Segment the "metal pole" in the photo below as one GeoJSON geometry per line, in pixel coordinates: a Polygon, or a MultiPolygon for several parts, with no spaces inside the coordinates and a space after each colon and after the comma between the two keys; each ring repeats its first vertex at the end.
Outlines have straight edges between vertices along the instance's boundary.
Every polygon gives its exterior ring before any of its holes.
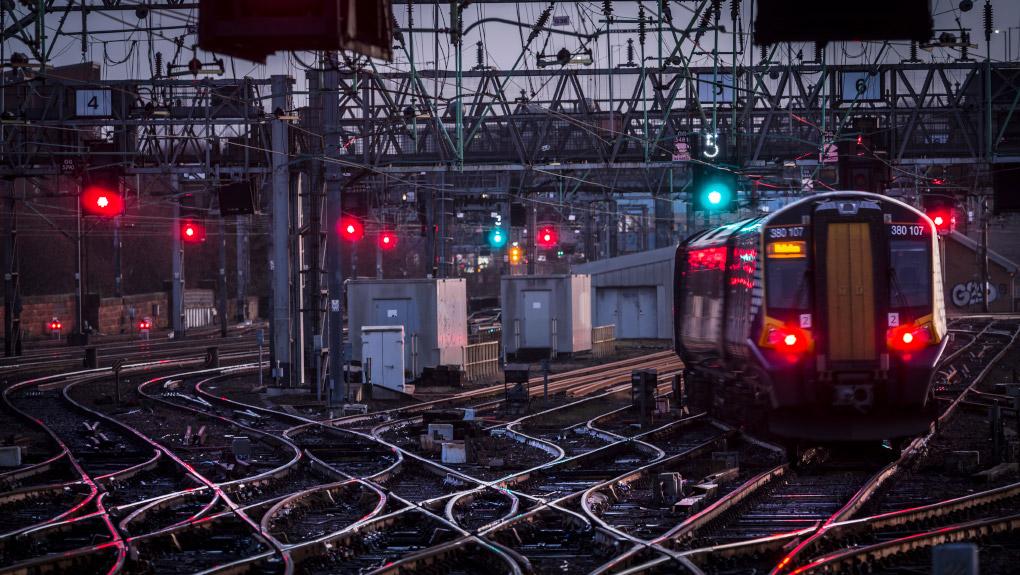
{"type": "MultiPolygon", "coordinates": [[[[342,369],[346,362],[346,353],[343,336],[344,291],[342,257],[343,244],[334,233],[327,235],[325,243],[328,302],[326,323],[328,354],[328,379],[330,388],[329,401],[331,407],[344,403],[345,375],[342,369]]],[[[327,155],[338,149],[340,138],[338,125],[340,112],[339,95],[339,73],[331,67],[327,67],[322,85],[324,91],[322,116],[324,129],[324,144],[327,155]]],[[[324,166],[326,193],[326,218],[325,229],[332,230],[341,217],[342,173],[340,165],[326,157],[324,166]]]]}
{"type": "Polygon", "coordinates": [[[184,267],[180,225],[180,207],[178,194],[179,188],[179,183],[176,176],[172,176],[171,184],[175,194],[175,200],[173,204],[172,243],[172,279],[170,308],[171,324],[175,340],[182,339],[186,336],[185,331],[183,302],[184,280],[184,267]]]}
{"type": "Polygon", "coordinates": [[[16,354],[14,320],[17,276],[16,271],[16,254],[17,236],[15,214],[15,189],[14,182],[3,184],[10,190],[5,199],[6,209],[4,215],[4,235],[8,236],[8,240],[3,248],[4,306],[4,340],[5,356],[10,357],[16,354]]]}
{"type": "MultiPolygon", "coordinates": [[[[272,176],[270,272],[271,276],[272,298],[270,330],[270,363],[273,367],[273,378],[277,385],[287,385],[291,377],[291,342],[289,245],[290,239],[290,200],[290,169],[288,159],[289,126],[286,120],[279,118],[274,115],[271,120],[272,176]]],[[[290,107],[290,78],[283,75],[275,75],[271,77],[272,111],[287,111],[290,107]]]]}
{"type": "Polygon", "coordinates": [[[114,225],[113,232],[114,268],[114,295],[117,297],[123,297],[123,291],[122,256],[121,223],[121,216],[116,216],[113,221],[114,225]]]}
{"type": "Polygon", "coordinates": [[[218,288],[218,308],[221,337],[227,337],[227,296],[226,259],[226,245],[227,241],[226,232],[226,225],[221,213],[218,223],[219,247],[219,261],[218,288]]]}
{"type": "Polygon", "coordinates": [[[236,251],[236,295],[237,299],[236,314],[236,319],[239,324],[247,320],[247,284],[249,280],[249,274],[248,269],[249,263],[247,221],[248,215],[238,215],[236,221],[236,241],[235,245],[236,251]]]}
{"type": "Polygon", "coordinates": [[[80,195],[82,190],[81,186],[78,186],[78,200],[76,203],[76,266],[75,281],[76,285],[75,294],[75,334],[78,345],[82,345],[84,336],[83,313],[83,286],[82,275],[83,271],[82,266],[83,251],[82,247],[83,237],[83,226],[80,195]]]}
{"type": "Polygon", "coordinates": [[[525,252],[527,255],[527,273],[533,276],[536,272],[537,246],[535,241],[537,234],[537,210],[535,202],[530,202],[527,209],[528,223],[528,238],[525,252]]]}

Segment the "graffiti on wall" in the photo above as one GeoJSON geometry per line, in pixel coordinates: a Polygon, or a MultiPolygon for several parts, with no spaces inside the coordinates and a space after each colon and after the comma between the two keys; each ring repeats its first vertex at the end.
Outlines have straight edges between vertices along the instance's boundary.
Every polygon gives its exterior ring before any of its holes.
{"type": "MultiPolygon", "coordinates": [[[[983,296],[980,282],[972,281],[964,283],[958,283],[953,286],[951,293],[952,303],[957,307],[966,307],[983,303],[983,296]]],[[[990,283],[988,286],[989,296],[989,303],[996,301],[998,297],[998,290],[995,285],[990,283]]]]}

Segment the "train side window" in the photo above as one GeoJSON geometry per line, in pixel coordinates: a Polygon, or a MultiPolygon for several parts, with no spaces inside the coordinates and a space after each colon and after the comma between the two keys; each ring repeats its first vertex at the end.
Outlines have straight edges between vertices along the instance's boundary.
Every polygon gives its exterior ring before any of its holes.
{"type": "Polygon", "coordinates": [[[809,305],[808,259],[787,259],[769,260],[765,266],[767,304],[769,308],[788,309],[807,309],[809,305]]]}
{"type": "Polygon", "coordinates": [[[932,279],[929,243],[920,241],[905,239],[892,239],[890,243],[890,256],[892,271],[890,278],[890,291],[891,305],[895,307],[925,307],[931,304],[932,279]]]}

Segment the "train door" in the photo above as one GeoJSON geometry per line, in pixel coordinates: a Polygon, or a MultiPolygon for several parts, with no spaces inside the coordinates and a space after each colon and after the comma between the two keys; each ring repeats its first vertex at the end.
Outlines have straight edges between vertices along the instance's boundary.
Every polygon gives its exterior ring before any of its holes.
{"type": "Polygon", "coordinates": [[[826,288],[828,345],[829,359],[833,361],[867,361],[876,359],[874,271],[870,224],[866,222],[839,223],[833,222],[828,224],[826,246],[826,288]]]}

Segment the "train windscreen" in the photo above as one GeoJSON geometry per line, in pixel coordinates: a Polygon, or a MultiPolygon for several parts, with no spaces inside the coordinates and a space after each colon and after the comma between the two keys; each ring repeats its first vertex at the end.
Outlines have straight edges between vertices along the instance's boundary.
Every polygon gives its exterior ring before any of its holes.
{"type": "Polygon", "coordinates": [[[891,305],[895,307],[926,307],[931,305],[932,285],[930,251],[930,240],[926,238],[894,239],[890,239],[890,255],[892,270],[890,281],[891,305]]]}
{"type": "Polygon", "coordinates": [[[806,257],[796,258],[770,259],[765,266],[766,280],[766,296],[768,309],[807,309],[809,302],[808,261],[806,257]]]}

